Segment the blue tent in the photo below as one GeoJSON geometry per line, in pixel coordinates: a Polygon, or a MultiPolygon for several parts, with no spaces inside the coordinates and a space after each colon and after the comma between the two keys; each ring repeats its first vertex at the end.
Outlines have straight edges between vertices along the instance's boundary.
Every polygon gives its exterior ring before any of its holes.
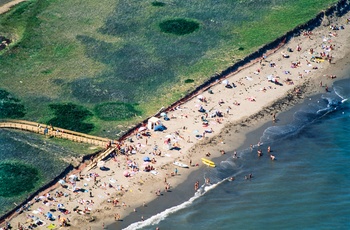
{"type": "Polygon", "coordinates": [[[150,161],[150,158],[148,157],[144,157],[143,160],[146,161],[150,161]]]}
{"type": "Polygon", "coordinates": [[[154,127],[154,131],[162,131],[166,130],[166,127],[162,125],[158,125],[154,127]]]}

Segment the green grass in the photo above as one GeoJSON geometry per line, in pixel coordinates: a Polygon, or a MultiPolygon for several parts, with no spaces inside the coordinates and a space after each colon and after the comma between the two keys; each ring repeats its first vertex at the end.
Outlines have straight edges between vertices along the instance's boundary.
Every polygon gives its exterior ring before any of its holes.
{"type": "Polygon", "coordinates": [[[155,1],[87,0],[79,4],[72,0],[31,0],[20,4],[8,13],[0,16],[0,31],[6,31],[1,35],[12,40],[10,47],[0,52],[0,84],[2,88],[18,99],[25,108],[25,119],[43,122],[53,121],[64,124],[64,118],[54,117],[49,105],[69,102],[93,112],[80,125],[79,130],[115,138],[134,124],[153,114],[163,106],[169,105],[212,76],[230,66],[240,59],[300,24],[305,22],[336,1],[332,0],[310,0],[240,1],[234,0],[215,2],[208,0],[194,1],[161,2],[155,1]],[[179,36],[183,30],[172,33],[164,33],[160,27],[161,23],[176,19],[185,19],[199,24],[193,24],[194,32],[179,36]],[[119,103],[130,105],[137,105],[137,111],[123,113],[108,108],[119,103]],[[192,79],[194,83],[186,84],[186,79],[192,79]],[[102,105],[108,105],[105,111],[102,105]]]}
{"type": "Polygon", "coordinates": [[[95,108],[95,112],[96,116],[102,120],[109,121],[119,121],[128,119],[132,119],[133,117],[140,116],[142,113],[136,109],[137,105],[127,104],[129,103],[115,102],[109,102],[111,103],[106,103],[98,104],[95,108]]]}

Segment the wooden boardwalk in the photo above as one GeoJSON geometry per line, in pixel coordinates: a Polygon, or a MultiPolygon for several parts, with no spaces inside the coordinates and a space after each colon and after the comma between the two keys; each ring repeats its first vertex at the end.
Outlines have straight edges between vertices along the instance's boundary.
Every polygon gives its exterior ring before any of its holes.
{"type": "MultiPolygon", "coordinates": [[[[56,127],[50,127],[39,123],[22,120],[2,119],[0,122],[0,128],[5,128],[22,130],[44,135],[50,137],[65,139],[70,140],[76,142],[89,144],[105,148],[110,145],[111,141],[110,139],[106,138],[99,137],[73,131],[56,127]]],[[[99,153],[87,167],[88,170],[96,166],[99,161],[105,158],[114,151],[118,151],[113,147],[108,147],[104,152],[99,153]]]]}
{"type": "Polygon", "coordinates": [[[106,147],[110,143],[111,139],[99,137],[73,131],[56,127],[52,127],[33,122],[22,120],[17,120],[7,119],[5,120],[0,120],[0,128],[6,128],[22,130],[40,134],[47,136],[52,137],[70,140],[76,142],[89,144],[97,146],[106,147]]]}

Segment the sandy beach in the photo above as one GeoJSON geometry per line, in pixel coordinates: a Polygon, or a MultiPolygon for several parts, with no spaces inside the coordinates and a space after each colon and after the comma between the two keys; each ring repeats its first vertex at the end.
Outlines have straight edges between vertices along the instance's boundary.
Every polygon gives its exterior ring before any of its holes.
{"type": "Polygon", "coordinates": [[[14,6],[26,0],[14,0],[16,1],[12,1],[5,4],[1,6],[0,7],[0,14],[2,14],[8,11],[14,6]]]}
{"type": "MultiPolygon", "coordinates": [[[[246,140],[246,135],[266,123],[282,122],[279,114],[314,94],[331,90],[332,82],[344,76],[345,69],[349,69],[350,22],[349,24],[350,13],[339,18],[333,17],[323,21],[321,26],[311,31],[304,31],[276,50],[237,72],[218,82],[207,90],[200,93],[194,98],[175,108],[164,116],[157,119],[167,128],[161,132],[144,128],[123,142],[113,144],[124,154],[116,154],[100,164],[102,171],[98,166],[89,170],[85,168],[65,177],[50,191],[46,191],[32,201],[21,214],[15,216],[7,222],[15,229],[27,229],[35,224],[37,229],[47,229],[51,224],[52,228],[66,225],[66,229],[101,229],[110,225],[109,229],[122,229],[134,222],[144,220],[164,209],[183,202],[196,192],[195,182],[198,181],[200,187],[205,182],[202,171],[209,168],[201,162],[201,158],[212,159],[217,165],[223,157],[228,157],[227,151],[240,147],[246,140]],[[175,161],[189,166],[173,165],[175,161]],[[146,166],[149,170],[145,171],[146,166]]],[[[259,142],[252,137],[251,144],[256,146],[259,142]]]]}

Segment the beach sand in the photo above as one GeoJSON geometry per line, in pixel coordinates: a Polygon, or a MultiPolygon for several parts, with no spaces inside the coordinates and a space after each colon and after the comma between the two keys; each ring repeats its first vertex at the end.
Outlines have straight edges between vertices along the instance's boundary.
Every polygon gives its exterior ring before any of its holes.
{"type": "MultiPolygon", "coordinates": [[[[65,188],[59,184],[47,196],[47,191],[36,201],[32,201],[30,209],[14,217],[9,221],[15,229],[18,225],[27,226],[40,218],[46,224],[39,228],[46,229],[51,222],[57,226],[61,223],[59,216],[67,221],[70,226],[66,229],[100,229],[109,225],[109,229],[121,229],[136,221],[140,221],[168,208],[185,201],[195,194],[194,183],[198,180],[201,186],[205,181],[202,170],[210,170],[201,161],[202,156],[217,163],[230,156],[221,153],[239,148],[246,140],[247,134],[267,123],[283,122],[279,114],[314,94],[331,90],[332,82],[341,78],[349,67],[350,24],[346,24],[349,13],[340,18],[332,17],[330,25],[343,25],[344,29],[332,30],[329,25],[319,27],[309,33],[295,37],[276,51],[246,68],[225,78],[229,84],[234,86],[229,88],[221,81],[214,85],[208,90],[201,93],[199,97],[193,98],[167,114],[170,120],[160,119],[167,129],[161,132],[150,131],[151,136],[138,138],[135,135],[131,136],[133,142],[125,141],[122,146],[132,146],[133,152],[126,155],[119,155],[106,161],[104,166],[110,170],[94,168],[89,171],[85,168],[79,173],[75,173],[79,180],[73,181],[67,174],[65,188]],[[321,56],[321,52],[332,57],[330,61],[325,57],[319,60],[310,61],[313,56],[321,56]],[[191,166],[188,169],[173,165],[174,160],[191,166]],[[147,164],[155,167],[154,173],[142,171],[147,164]],[[144,157],[154,158],[155,163],[144,163],[144,157]],[[127,165],[136,164],[140,170],[135,172],[127,165]],[[201,106],[208,111],[207,115],[198,111],[201,106]],[[56,220],[49,220],[46,216],[49,211],[56,220]],[[129,177],[123,176],[126,170],[130,173],[129,177]],[[58,210],[59,203],[62,211],[67,210],[67,214],[58,210]],[[170,186],[169,192],[165,191],[166,185],[170,186]],[[167,140],[173,148],[169,150],[167,140]],[[289,47],[294,52],[288,52],[289,47]],[[276,120],[272,121],[275,113],[276,120]],[[73,192],[73,185],[77,191],[73,192]],[[210,152],[210,157],[205,156],[210,152]],[[301,50],[297,51],[299,45],[301,50]]],[[[258,142],[253,135],[249,141],[255,146],[258,142]]]]}
{"type": "Polygon", "coordinates": [[[26,1],[24,0],[15,0],[10,2],[9,2],[1,6],[0,7],[0,14],[2,14],[8,11],[14,6],[20,3],[26,1]]]}

